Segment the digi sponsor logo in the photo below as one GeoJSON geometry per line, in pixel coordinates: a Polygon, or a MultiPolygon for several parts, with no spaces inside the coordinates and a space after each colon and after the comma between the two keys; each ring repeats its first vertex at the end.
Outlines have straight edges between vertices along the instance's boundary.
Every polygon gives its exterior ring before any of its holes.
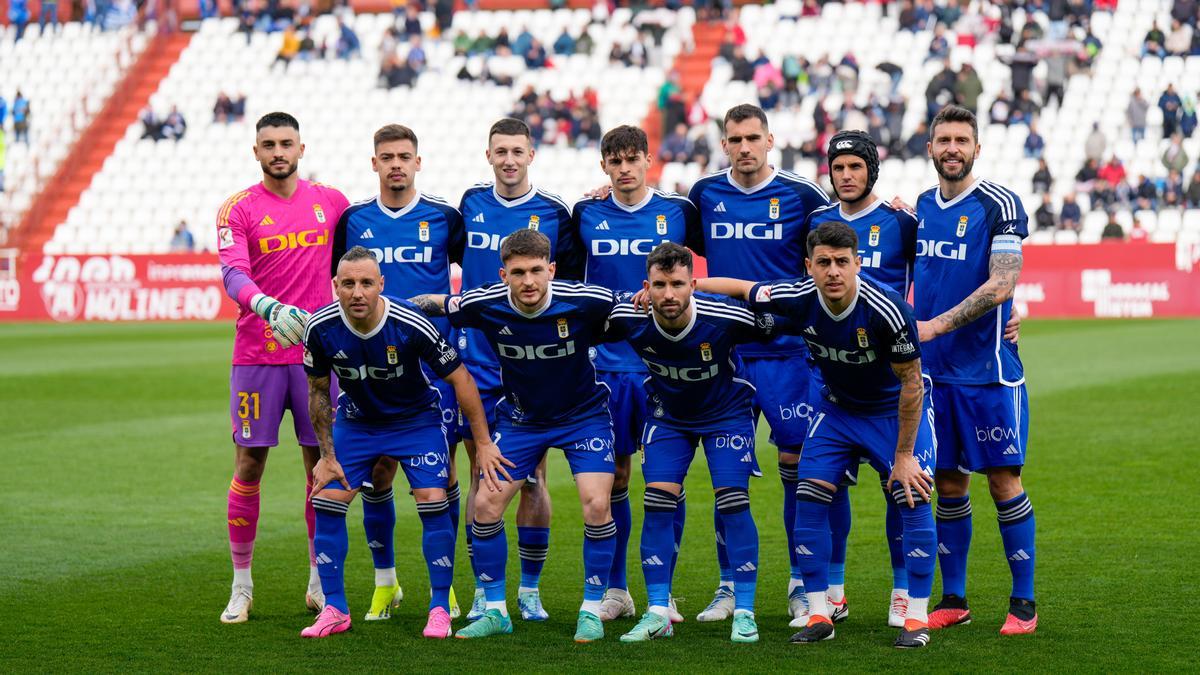
{"type": "Polygon", "coordinates": [[[716,377],[719,371],[719,362],[705,367],[684,367],[662,364],[643,358],[644,362],[652,374],[660,377],[683,382],[699,382],[708,380],[716,377]]]}
{"type": "Polygon", "coordinates": [[[562,358],[575,354],[576,350],[575,340],[570,340],[563,344],[531,345],[513,345],[501,343],[496,344],[498,355],[504,358],[515,360],[542,360],[562,358]]]}
{"type": "Polygon", "coordinates": [[[393,368],[376,367],[364,365],[353,367],[341,366],[337,364],[332,364],[332,369],[337,375],[339,379],[352,380],[374,380],[385,381],[402,377],[404,372],[404,366],[400,365],[393,368]]]}
{"type": "Polygon", "coordinates": [[[494,233],[476,232],[467,232],[467,244],[468,248],[498,251],[503,241],[507,237],[502,237],[498,234],[494,233]]]}
{"type": "Polygon", "coordinates": [[[384,264],[397,263],[430,263],[433,259],[433,246],[397,246],[384,248],[373,248],[369,249],[379,262],[384,264]]]}
{"type": "Polygon", "coordinates": [[[260,252],[264,255],[286,250],[323,246],[328,244],[328,232],[314,229],[284,234],[266,236],[259,239],[260,252]]]}
{"type": "Polygon", "coordinates": [[[826,347],[809,339],[805,340],[810,347],[810,351],[815,357],[827,359],[831,361],[853,365],[863,365],[876,361],[876,356],[873,349],[861,350],[845,350],[826,347]]]}
{"type": "Polygon", "coordinates": [[[746,223],[712,222],[710,232],[713,239],[782,240],[783,236],[783,223],[746,223]]]}
{"type": "Polygon", "coordinates": [[[917,241],[916,257],[933,257],[951,260],[966,260],[967,252],[967,244],[929,239],[921,239],[917,241]]]}
{"type": "MultiPolygon", "coordinates": [[[[641,256],[648,256],[657,244],[654,239],[593,239],[591,249],[592,256],[634,255],[641,256]]],[[[667,241],[663,239],[660,243],[667,241]]]]}
{"type": "MultiPolygon", "coordinates": [[[[876,251],[868,252],[864,250],[859,250],[858,253],[861,259],[861,263],[863,267],[874,268],[880,268],[882,261],[882,255],[880,251],[876,251]]],[[[878,242],[874,242],[870,244],[873,246],[878,242]]]]}

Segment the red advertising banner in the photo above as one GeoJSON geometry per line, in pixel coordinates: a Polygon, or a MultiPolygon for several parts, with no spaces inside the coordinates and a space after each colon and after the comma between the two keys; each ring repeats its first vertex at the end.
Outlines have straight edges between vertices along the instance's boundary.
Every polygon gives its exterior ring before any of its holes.
{"type": "MultiPolygon", "coordinates": [[[[72,321],[168,321],[234,319],[237,313],[235,304],[224,293],[219,262],[212,254],[113,255],[34,255],[23,257],[16,266],[0,266],[0,322],[37,320],[72,321]]],[[[1026,246],[1024,268],[1014,299],[1025,316],[1040,317],[1200,317],[1200,243],[1155,244],[1114,242],[1089,245],[1026,246]]],[[[696,272],[703,275],[702,259],[696,272]]]]}

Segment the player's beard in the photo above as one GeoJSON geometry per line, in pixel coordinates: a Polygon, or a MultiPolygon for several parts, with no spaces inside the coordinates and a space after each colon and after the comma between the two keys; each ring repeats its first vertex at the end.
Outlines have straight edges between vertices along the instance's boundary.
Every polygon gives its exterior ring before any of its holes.
{"type": "Polygon", "coordinates": [[[287,168],[282,170],[276,169],[272,167],[270,162],[263,162],[261,165],[263,172],[276,180],[283,180],[288,178],[294,174],[298,169],[298,162],[287,162],[287,168]]]}
{"type": "Polygon", "coordinates": [[[673,321],[683,315],[687,310],[690,305],[690,298],[687,300],[681,301],[675,306],[670,308],[670,313],[669,313],[660,307],[654,307],[655,312],[665,320],[673,321]]]}
{"type": "Polygon", "coordinates": [[[961,181],[971,174],[973,167],[974,157],[962,156],[962,169],[957,175],[953,174],[948,174],[943,167],[943,160],[936,158],[934,160],[935,171],[944,179],[953,182],[961,181]]]}

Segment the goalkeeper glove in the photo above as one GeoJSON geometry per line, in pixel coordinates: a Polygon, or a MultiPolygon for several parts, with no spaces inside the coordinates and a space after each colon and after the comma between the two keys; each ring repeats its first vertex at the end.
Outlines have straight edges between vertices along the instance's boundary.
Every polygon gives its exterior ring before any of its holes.
{"type": "Polygon", "coordinates": [[[282,348],[287,348],[302,343],[305,326],[309,313],[297,307],[283,303],[265,294],[256,294],[251,300],[251,309],[268,323],[274,338],[282,348]]]}

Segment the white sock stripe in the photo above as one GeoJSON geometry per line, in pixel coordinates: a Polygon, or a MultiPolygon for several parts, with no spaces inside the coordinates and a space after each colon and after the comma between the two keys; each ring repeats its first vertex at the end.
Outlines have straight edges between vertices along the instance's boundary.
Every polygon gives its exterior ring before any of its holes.
{"type": "Polygon", "coordinates": [[[798,482],[795,494],[796,498],[804,500],[827,504],[832,502],[835,493],[811,481],[806,480],[798,482]]]}
{"type": "MultiPolygon", "coordinates": [[[[898,506],[905,507],[907,506],[907,501],[904,489],[905,488],[901,487],[892,491],[891,495],[894,501],[898,506]]],[[[924,497],[914,489],[910,489],[910,494],[911,494],[915,504],[921,504],[929,502],[928,498],[924,497]]]]}
{"type": "Polygon", "coordinates": [[[591,539],[602,539],[615,536],[617,531],[615,522],[610,520],[609,522],[596,526],[585,524],[585,537],[591,539]]]}
{"type": "Polygon", "coordinates": [[[779,465],[780,477],[782,481],[793,482],[798,482],[798,469],[797,465],[779,465]]]}
{"type": "Polygon", "coordinates": [[[678,494],[677,502],[680,503],[684,502],[686,499],[686,489],[682,487],[679,496],[678,494]]]}
{"type": "Polygon", "coordinates": [[[612,491],[610,500],[612,503],[616,503],[628,500],[628,488],[620,488],[622,489],[612,491]]]}
{"type": "Polygon", "coordinates": [[[312,498],[313,510],[337,516],[345,516],[349,508],[349,504],[335,500],[320,498],[312,498]]]}
{"type": "Polygon", "coordinates": [[[970,517],[972,513],[971,501],[960,505],[945,505],[940,500],[936,508],[936,517],[943,520],[955,520],[970,517]]]}
{"type": "Polygon", "coordinates": [[[447,501],[454,501],[460,499],[461,495],[461,491],[458,483],[457,483],[447,491],[447,501]]]}
{"type": "Polygon", "coordinates": [[[1008,507],[1003,510],[997,510],[997,517],[1000,522],[1004,523],[1022,520],[1032,514],[1033,510],[1031,502],[1026,498],[1019,502],[1008,507]]]}
{"type": "Polygon", "coordinates": [[[481,538],[490,538],[499,535],[504,529],[504,521],[500,520],[493,523],[481,523],[477,521],[472,524],[472,533],[474,537],[481,538]]]}
{"type": "Polygon", "coordinates": [[[719,512],[738,512],[749,507],[750,501],[748,491],[740,488],[734,488],[721,491],[716,496],[716,506],[719,512]]]}
{"type": "Polygon", "coordinates": [[[376,503],[382,503],[393,500],[394,491],[390,488],[385,492],[373,492],[364,491],[360,493],[365,502],[376,503]]]}
{"type": "Polygon", "coordinates": [[[416,508],[417,512],[422,515],[435,515],[449,511],[449,504],[448,500],[444,499],[439,501],[422,503],[417,503],[416,508]]]}

